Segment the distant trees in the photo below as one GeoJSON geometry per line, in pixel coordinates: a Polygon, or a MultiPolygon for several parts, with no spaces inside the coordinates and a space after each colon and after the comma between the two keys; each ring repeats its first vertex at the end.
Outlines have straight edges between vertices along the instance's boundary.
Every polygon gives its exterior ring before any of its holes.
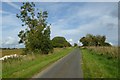
{"type": "Polygon", "coordinates": [[[91,34],[87,34],[86,36],[81,38],[79,41],[82,42],[83,46],[111,46],[109,43],[105,42],[106,38],[105,36],[97,35],[95,36],[91,34]]]}
{"type": "Polygon", "coordinates": [[[49,54],[47,53],[53,49],[51,40],[50,39],[50,25],[48,25],[46,21],[48,16],[48,12],[46,11],[40,11],[36,13],[35,10],[35,5],[32,1],[31,3],[27,2],[22,4],[24,5],[22,6],[21,7],[20,14],[15,15],[20,19],[21,19],[21,20],[23,24],[21,25],[26,27],[26,29],[25,30],[21,30],[18,35],[20,39],[19,43],[24,43],[25,45],[25,51],[28,52],[40,51],[45,54],[49,54]]]}
{"type": "Polygon", "coordinates": [[[59,48],[66,47],[70,47],[72,45],[68,42],[67,41],[64,37],[61,37],[57,36],[59,37],[54,37],[52,40],[53,47],[61,47],[59,48]]]}
{"type": "Polygon", "coordinates": [[[77,47],[79,45],[76,43],[74,43],[74,47],[77,47]]]}

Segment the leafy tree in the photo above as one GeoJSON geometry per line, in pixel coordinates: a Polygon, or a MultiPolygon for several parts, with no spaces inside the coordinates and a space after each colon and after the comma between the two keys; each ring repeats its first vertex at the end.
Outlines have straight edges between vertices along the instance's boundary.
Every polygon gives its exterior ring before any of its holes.
{"type": "Polygon", "coordinates": [[[80,40],[81,43],[82,41],[83,46],[88,46],[89,41],[85,38],[87,37],[82,37],[80,40]]]}
{"type": "Polygon", "coordinates": [[[111,46],[111,44],[106,42],[105,41],[104,46],[111,46]]]}
{"type": "Polygon", "coordinates": [[[79,45],[76,43],[74,43],[74,47],[77,47],[79,45]]]}
{"type": "Polygon", "coordinates": [[[69,47],[73,46],[68,42],[66,42],[66,46],[69,47]]]}
{"type": "Polygon", "coordinates": [[[97,35],[95,36],[91,34],[87,34],[86,36],[81,38],[79,41],[82,42],[83,46],[111,46],[109,43],[105,42],[106,38],[105,36],[97,35]]]}
{"type": "Polygon", "coordinates": [[[61,37],[57,36],[59,37],[54,37],[52,40],[53,47],[70,47],[72,45],[68,42],[67,41],[64,37],[61,37]]]}
{"type": "Polygon", "coordinates": [[[47,53],[53,49],[52,46],[52,44],[50,38],[50,25],[48,25],[46,21],[48,16],[48,12],[46,11],[40,11],[36,13],[35,12],[35,5],[32,1],[31,3],[27,2],[22,4],[24,5],[22,6],[21,7],[20,14],[15,15],[20,19],[21,19],[22,23],[22,26],[28,27],[24,30],[21,30],[18,35],[20,39],[19,43],[24,43],[25,45],[25,51],[29,52],[40,51],[45,54],[49,54],[47,53]]]}
{"type": "Polygon", "coordinates": [[[99,46],[103,46],[105,42],[106,38],[105,36],[97,35],[96,34],[96,38],[98,42],[98,43],[99,46]]]}

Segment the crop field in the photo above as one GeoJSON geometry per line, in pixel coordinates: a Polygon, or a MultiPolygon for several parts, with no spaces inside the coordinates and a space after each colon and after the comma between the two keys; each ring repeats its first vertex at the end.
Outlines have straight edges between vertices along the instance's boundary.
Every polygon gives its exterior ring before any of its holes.
{"type": "MultiPolygon", "coordinates": [[[[55,48],[53,53],[49,53],[48,55],[38,54],[29,54],[23,57],[5,60],[2,62],[2,77],[5,78],[29,78],[36,74],[52,63],[66,55],[74,49],[72,48],[68,47],[70,48],[55,48]]],[[[14,52],[16,54],[20,54],[22,53],[21,51],[23,50],[12,50],[12,52],[14,52]]],[[[8,51],[3,51],[3,54],[8,54],[10,50],[6,50],[8,51]]]]}
{"type": "Polygon", "coordinates": [[[82,65],[84,76],[84,78],[115,78],[119,77],[118,72],[119,67],[118,66],[118,48],[116,47],[87,47],[85,48],[81,48],[82,52],[82,59],[83,63],[82,65]]]}
{"type": "Polygon", "coordinates": [[[10,50],[2,50],[2,53],[1,51],[0,55],[4,56],[7,55],[18,54],[18,55],[22,54],[22,49],[12,49],[10,50]]]}

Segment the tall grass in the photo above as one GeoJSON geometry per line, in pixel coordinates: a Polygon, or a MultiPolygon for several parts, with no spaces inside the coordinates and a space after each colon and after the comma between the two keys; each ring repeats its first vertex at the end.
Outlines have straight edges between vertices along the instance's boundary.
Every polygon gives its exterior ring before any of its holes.
{"type": "MultiPolygon", "coordinates": [[[[0,49],[0,59],[2,56],[2,49],[0,49]]],[[[2,77],[2,70],[0,70],[0,80],[2,77]]],[[[2,69],[2,61],[0,61],[0,69],[2,69]]]]}
{"type": "Polygon", "coordinates": [[[96,53],[100,55],[107,56],[109,58],[118,58],[118,47],[107,47],[101,46],[103,47],[97,47],[91,46],[93,47],[85,47],[88,49],[92,51],[92,50],[96,53]]]}

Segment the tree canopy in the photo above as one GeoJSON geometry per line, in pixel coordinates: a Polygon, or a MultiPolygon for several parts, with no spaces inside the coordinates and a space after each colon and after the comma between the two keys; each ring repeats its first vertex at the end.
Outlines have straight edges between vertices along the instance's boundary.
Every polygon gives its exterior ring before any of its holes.
{"type": "Polygon", "coordinates": [[[77,47],[79,45],[76,43],[74,43],[74,47],[77,47]]]}
{"type": "Polygon", "coordinates": [[[64,37],[56,36],[58,37],[54,37],[52,40],[53,47],[70,47],[71,45],[64,37]]]}
{"type": "Polygon", "coordinates": [[[49,54],[47,53],[53,49],[52,46],[52,44],[50,38],[50,27],[49,23],[48,25],[46,21],[48,16],[48,12],[46,11],[37,11],[37,14],[36,12],[35,5],[32,1],[31,3],[27,2],[25,3],[23,3],[23,5],[21,7],[20,13],[16,15],[22,22],[22,26],[26,27],[26,29],[25,30],[21,30],[18,35],[20,39],[19,43],[24,43],[25,45],[25,51],[29,52],[40,51],[45,54],[49,54]]]}
{"type": "Polygon", "coordinates": [[[110,44],[104,41],[106,41],[106,36],[97,35],[95,36],[91,34],[87,34],[86,36],[81,38],[79,41],[82,42],[83,46],[111,46],[111,44],[110,44]]]}

